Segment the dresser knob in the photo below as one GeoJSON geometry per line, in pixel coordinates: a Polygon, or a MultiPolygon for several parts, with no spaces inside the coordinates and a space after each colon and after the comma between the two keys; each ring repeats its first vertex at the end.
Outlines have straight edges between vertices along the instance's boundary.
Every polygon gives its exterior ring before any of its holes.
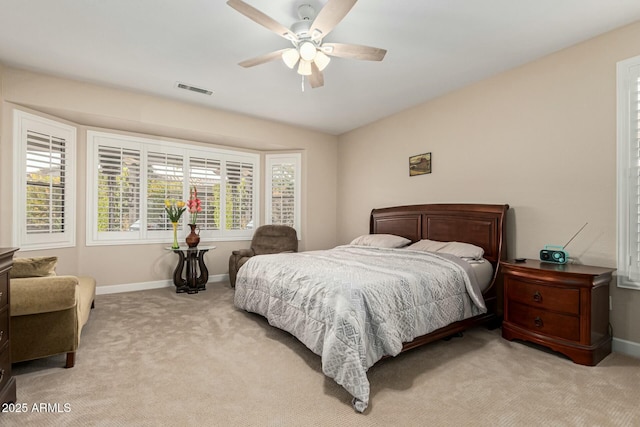
{"type": "Polygon", "coordinates": [[[542,295],[537,291],[535,291],[533,295],[533,300],[536,302],[541,302],[542,300],[542,295]]]}
{"type": "Polygon", "coordinates": [[[538,315],[534,320],[534,324],[539,328],[543,326],[543,322],[541,318],[538,315]]]}

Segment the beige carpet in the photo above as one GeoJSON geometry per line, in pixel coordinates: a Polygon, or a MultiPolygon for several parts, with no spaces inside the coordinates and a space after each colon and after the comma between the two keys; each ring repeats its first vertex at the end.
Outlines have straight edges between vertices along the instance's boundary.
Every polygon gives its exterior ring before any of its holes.
{"type": "Polygon", "coordinates": [[[198,295],[175,294],[172,288],[98,296],[89,323],[85,326],[75,368],[63,369],[64,355],[15,365],[19,403],[26,403],[27,413],[0,413],[0,425],[7,426],[399,426],[640,426],[640,361],[617,353],[609,356],[595,368],[577,365],[562,357],[521,343],[503,341],[499,332],[480,328],[464,333],[464,337],[435,343],[381,362],[368,371],[372,389],[370,406],[363,415],[353,412],[349,394],[322,374],[320,358],[286,333],[269,326],[263,318],[234,309],[232,291],[226,283],[215,283],[198,295]],[[42,403],[49,404],[49,412],[34,412],[42,403]]]}

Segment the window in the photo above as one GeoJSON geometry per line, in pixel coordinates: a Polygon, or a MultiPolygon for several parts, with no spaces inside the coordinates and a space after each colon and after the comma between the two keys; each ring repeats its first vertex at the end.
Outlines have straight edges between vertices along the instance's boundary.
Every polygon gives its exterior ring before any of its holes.
{"type": "Polygon", "coordinates": [[[221,179],[222,175],[221,170],[221,160],[215,158],[209,153],[204,152],[189,158],[189,180],[190,186],[197,188],[197,196],[201,201],[202,213],[198,214],[197,222],[200,228],[204,230],[220,230],[220,215],[221,179]]]}
{"type": "Polygon", "coordinates": [[[617,63],[618,130],[617,134],[618,168],[618,261],[618,286],[640,290],[640,122],[640,56],[617,63]]]}
{"type": "Polygon", "coordinates": [[[267,193],[266,206],[266,223],[271,224],[281,224],[290,226],[296,229],[300,238],[300,209],[301,203],[300,197],[301,177],[301,156],[298,152],[293,154],[272,154],[266,155],[266,189],[267,193]]]}
{"type": "MultiPolygon", "coordinates": [[[[257,154],[218,149],[212,149],[131,136],[89,131],[87,137],[87,206],[88,218],[93,218],[87,221],[87,245],[166,242],[170,240],[172,227],[165,212],[165,200],[188,200],[191,188],[196,187],[203,209],[197,219],[201,238],[205,240],[250,238],[257,221],[258,202],[255,176],[259,159],[257,154]]],[[[186,211],[181,218],[180,228],[184,231],[191,217],[186,211]]]]}
{"type": "Polygon", "coordinates": [[[140,225],[138,221],[140,205],[140,172],[141,156],[140,150],[116,144],[97,147],[98,166],[97,181],[97,231],[106,232],[116,236],[125,233],[139,231],[140,225]]]}
{"type": "Polygon", "coordinates": [[[24,250],[29,250],[68,247],[75,246],[75,154],[76,128],[56,121],[46,119],[20,111],[14,110],[14,154],[15,176],[13,196],[14,211],[13,244],[24,250]]]}
{"type": "Polygon", "coordinates": [[[227,230],[235,230],[254,229],[253,213],[254,181],[254,164],[242,161],[228,161],[225,168],[226,174],[225,222],[227,230]]]}
{"type": "Polygon", "coordinates": [[[184,197],[185,189],[184,158],[182,154],[178,153],[163,152],[154,148],[147,151],[146,200],[146,228],[149,232],[156,230],[166,230],[173,229],[165,210],[165,200],[185,200],[189,197],[184,197]]]}

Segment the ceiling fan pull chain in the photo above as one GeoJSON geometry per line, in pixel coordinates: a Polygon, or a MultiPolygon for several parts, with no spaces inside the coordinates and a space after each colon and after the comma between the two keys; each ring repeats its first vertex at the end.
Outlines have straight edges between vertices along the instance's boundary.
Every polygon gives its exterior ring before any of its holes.
{"type": "Polygon", "coordinates": [[[303,93],[305,89],[304,81],[304,77],[306,76],[302,75],[301,76],[301,89],[303,93]]]}

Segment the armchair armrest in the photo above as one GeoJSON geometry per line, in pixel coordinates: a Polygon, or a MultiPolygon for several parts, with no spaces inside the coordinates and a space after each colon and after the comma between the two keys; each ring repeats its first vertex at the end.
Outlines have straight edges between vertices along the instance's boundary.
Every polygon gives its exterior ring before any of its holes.
{"type": "Polygon", "coordinates": [[[16,316],[59,311],[75,307],[77,303],[77,292],[78,278],[74,276],[50,276],[45,277],[15,278],[11,279],[10,296],[11,312],[11,316],[16,316]]]}
{"type": "Polygon", "coordinates": [[[253,249],[250,248],[248,249],[233,250],[232,254],[240,257],[251,257],[255,255],[255,253],[253,249]]]}

